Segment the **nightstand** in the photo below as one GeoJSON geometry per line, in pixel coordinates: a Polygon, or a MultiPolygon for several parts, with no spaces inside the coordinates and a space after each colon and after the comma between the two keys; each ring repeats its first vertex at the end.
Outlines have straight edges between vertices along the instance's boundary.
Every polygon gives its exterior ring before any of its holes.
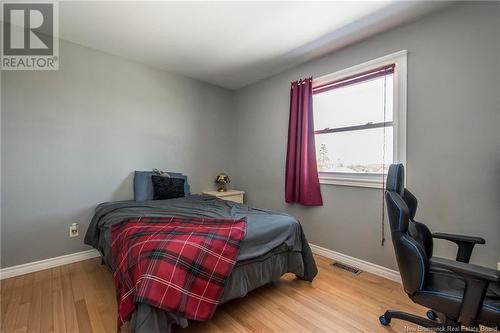
{"type": "Polygon", "coordinates": [[[235,202],[239,203],[243,203],[244,201],[244,196],[245,192],[244,191],[234,190],[228,190],[224,192],[214,191],[204,191],[203,194],[208,195],[215,196],[221,199],[235,202]]]}

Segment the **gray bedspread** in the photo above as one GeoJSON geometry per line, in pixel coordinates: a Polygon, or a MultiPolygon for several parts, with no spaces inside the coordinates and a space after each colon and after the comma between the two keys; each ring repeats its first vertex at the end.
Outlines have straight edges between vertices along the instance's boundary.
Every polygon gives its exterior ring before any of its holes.
{"type": "MultiPolygon", "coordinates": [[[[188,197],[175,199],[139,202],[133,201],[111,202],[98,205],[85,237],[85,243],[90,245],[99,250],[106,264],[113,270],[113,259],[111,253],[111,226],[127,218],[143,216],[219,217],[236,218],[247,217],[246,235],[243,241],[238,258],[238,262],[226,286],[222,302],[238,297],[242,297],[248,292],[267,283],[277,280],[283,274],[287,272],[295,273],[299,278],[310,281],[317,275],[317,269],[311,251],[303,233],[300,223],[294,218],[287,214],[249,207],[249,206],[219,199],[211,196],[193,195],[188,197]],[[251,278],[253,275],[259,279],[251,278]]],[[[142,332],[155,331],[149,325],[157,325],[160,332],[169,332],[173,322],[183,326],[187,325],[187,321],[174,314],[151,308],[145,304],[139,304],[132,319],[132,331],[137,333],[142,332]]]]}

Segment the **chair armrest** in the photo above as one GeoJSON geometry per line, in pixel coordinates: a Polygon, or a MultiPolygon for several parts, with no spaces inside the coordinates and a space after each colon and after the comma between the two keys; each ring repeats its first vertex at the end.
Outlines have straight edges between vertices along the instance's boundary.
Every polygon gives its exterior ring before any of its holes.
{"type": "Polygon", "coordinates": [[[476,265],[472,264],[465,263],[443,258],[435,257],[430,258],[430,265],[433,266],[443,268],[454,272],[465,277],[469,277],[477,279],[487,280],[493,282],[500,282],[500,271],[476,265]]]}
{"type": "Polygon", "coordinates": [[[461,235],[445,233],[433,233],[432,236],[433,238],[442,239],[448,240],[454,242],[460,242],[478,244],[485,244],[485,240],[484,239],[480,237],[461,235]]]}
{"type": "Polygon", "coordinates": [[[477,317],[482,307],[490,282],[500,282],[500,271],[487,268],[471,264],[440,258],[432,257],[429,265],[442,268],[452,271],[461,276],[465,279],[466,285],[463,296],[458,321],[463,325],[471,327],[477,326],[477,317]]]}
{"type": "Polygon", "coordinates": [[[472,254],[473,249],[475,244],[485,244],[485,240],[483,238],[471,236],[451,234],[445,233],[433,233],[432,236],[433,238],[446,240],[451,241],[457,244],[458,248],[456,260],[461,262],[468,263],[472,254]]]}

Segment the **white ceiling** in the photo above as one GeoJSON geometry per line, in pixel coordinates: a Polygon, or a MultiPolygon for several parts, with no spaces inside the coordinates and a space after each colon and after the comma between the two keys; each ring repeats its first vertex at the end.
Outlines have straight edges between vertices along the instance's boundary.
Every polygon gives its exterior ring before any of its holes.
{"type": "Polygon", "coordinates": [[[296,65],[415,18],[443,6],[444,2],[346,1],[324,2],[198,2],[118,1],[95,2],[69,1],[60,3],[60,37],[73,42],[214,84],[231,89],[236,89],[270,76],[296,65]]]}

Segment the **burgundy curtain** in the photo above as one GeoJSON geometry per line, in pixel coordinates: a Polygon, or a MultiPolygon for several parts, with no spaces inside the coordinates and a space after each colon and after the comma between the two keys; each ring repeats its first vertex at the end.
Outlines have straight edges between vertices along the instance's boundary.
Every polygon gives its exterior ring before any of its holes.
{"type": "Polygon", "coordinates": [[[322,205],[322,199],[320,189],[317,167],[315,148],[313,116],[312,109],[312,78],[292,82],[291,86],[289,123],[285,187],[285,199],[287,203],[298,203],[309,206],[317,206],[322,205]]]}

